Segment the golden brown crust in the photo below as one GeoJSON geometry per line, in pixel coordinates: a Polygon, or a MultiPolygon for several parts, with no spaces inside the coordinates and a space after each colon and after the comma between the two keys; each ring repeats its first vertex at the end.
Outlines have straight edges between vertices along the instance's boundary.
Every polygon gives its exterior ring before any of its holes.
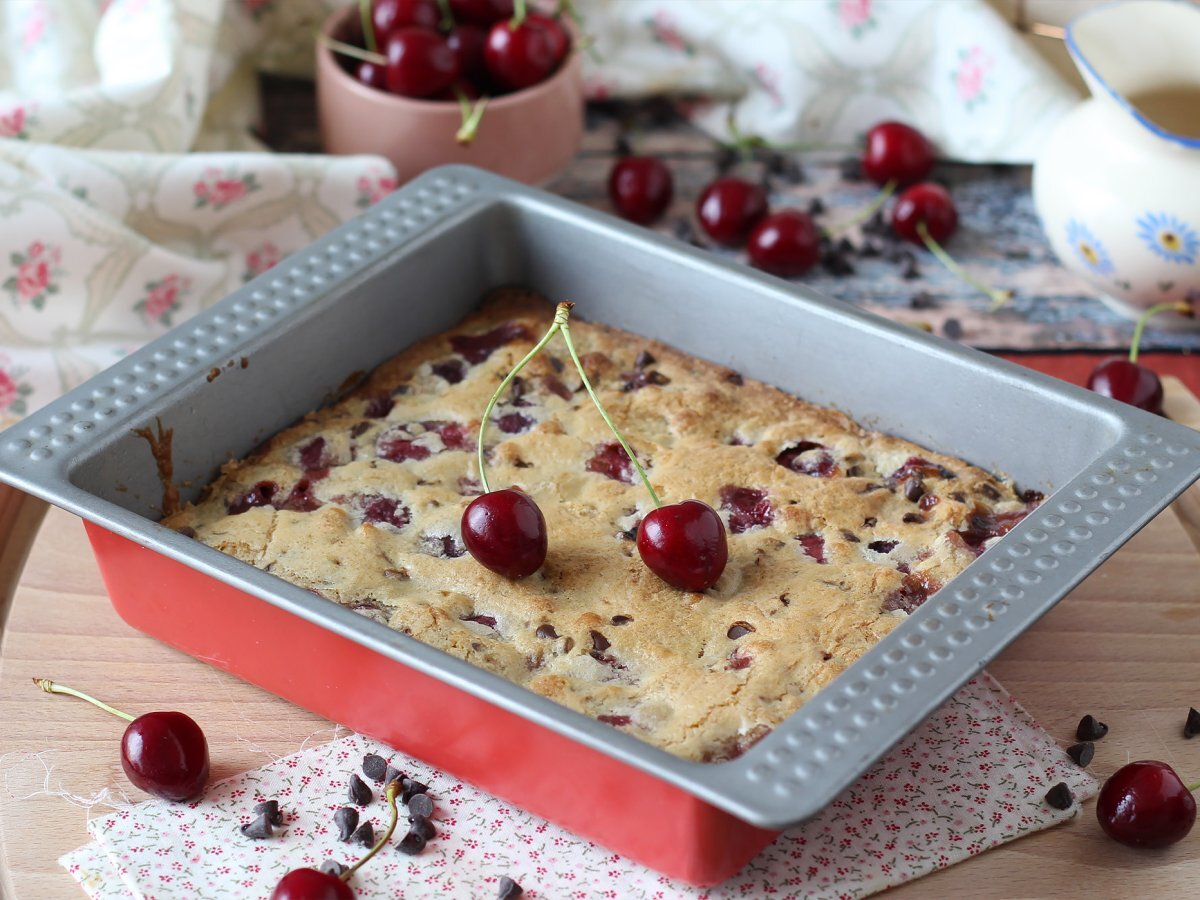
{"type": "Polygon", "coordinates": [[[698,497],[732,522],[729,563],[717,586],[704,594],[686,594],[664,584],[642,565],[631,537],[651,502],[643,487],[588,469],[597,449],[613,442],[557,339],[521,374],[521,393],[498,404],[488,434],[492,487],[518,486],[535,497],[547,520],[551,549],[540,572],[514,583],[483,568],[463,552],[458,521],[477,484],[474,445],[480,415],[496,385],[547,328],[553,309],[530,292],[499,291],[459,327],[418,343],[374,371],[353,395],[274,437],[253,458],[229,463],[204,500],[165,521],[206,543],[688,759],[709,760],[734,756],[778,723],[869,648],[930,592],[965,568],[988,535],[1012,524],[1027,508],[1009,484],[959,460],[860,427],[842,414],[814,406],[654,341],[575,319],[571,331],[603,401],[643,460],[664,503],[698,497]],[[511,339],[475,363],[456,352],[451,339],[496,330],[511,339]],[[732,506],[740,502],[754,522],[749,528],[732,506]]]}

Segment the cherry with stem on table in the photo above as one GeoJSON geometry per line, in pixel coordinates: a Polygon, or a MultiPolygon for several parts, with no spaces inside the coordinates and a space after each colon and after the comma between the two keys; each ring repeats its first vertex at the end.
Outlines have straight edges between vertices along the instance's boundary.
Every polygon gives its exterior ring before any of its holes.
{"type": "Polygon", "coordinates": [[[898,189],[920,182],[928,176],[936,161],[934,148],[925,136],[915,128],[900,122],[886,121],[873,126],[867,133],[861,161],[863,174],[881,188],[869,204],[850,219],[825,228],[826,235],[833,238],[873,216],[893,194],[898,189]]]}
{"type": "Polygon", "coordinates": [[[355,872],[371,859],[388,843],[398,823],[399,816],[397,797],[401,789],[400,780],[396,779],[387,784],[385,796],[391,815],[387,830],[367,853],[353,865],[339,875],[310,868],[301,868],[288,872],[278,883],[270,896],[270,900],[352,900],[354,893],[348,883],[355,872]]]}
{"type": "Polygon", "coordinates": [[[613,206],[620,216],[637,224],[647,225],[659,220],[670,204],[674,193],[673,177],[670,170],[662,160],[652,156],[626,155],[617,160],[612,166],[608,182],[608,193],[613,206]]]}
{"type": "Polygon", "coordinates": [[[1097,798],[1096,811],[1099,824],[1108,836],[1119,842],[1135,848],[1162,848],[1182,840],[1190,831],[1195,823],[1197,810],[1193,792],[1200,787],[1200,782],[1186,786],[1172,767],[1160,761],[1144,760],[1127,764],[1119,769],[1105,781],[1097,798]]]}
{"type": "Polygon", "coordinates": [[[154,796],[177,802],[191,800],[203,791],[209,776],[209,758],[206,738],[198,724],[186,714],[174,711],[158,711],[147,713],[135,718],[85,693],[44,678],[33,678],[34,685],[47,693],[74,696],[128,722],[121,743],[121,762],[126,775],[134,785],[154,796]]]}
{"type": "Polygon", "coordinates": [[[1163,312],[1172,311],[1188,317],[1194,317],[1194,308],[1189,302],[1158,304],[1150,307],[1139,317],[1132,337],[1130,351],[1127,357],[1111,357],[1098,364],[1089,375],[1086,387],[1100,394],[1162,416],[1164,393],[1162,384],[1156,372],[1137,362],[1140,344],[1146,324],[1150,318],[1163,312]]]}

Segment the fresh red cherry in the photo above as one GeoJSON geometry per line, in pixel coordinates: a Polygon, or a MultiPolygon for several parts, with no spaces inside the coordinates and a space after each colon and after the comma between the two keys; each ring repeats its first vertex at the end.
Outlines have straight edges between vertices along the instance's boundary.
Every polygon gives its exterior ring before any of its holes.
{"type": "Polygon", "coordinates": [[[181,712],[161,711],[144,714],[129,724],[122,738],[122,766],[131,782],[152,795],[175,801],[189,800],[199,795],[207,782],[209,773],[208,747],[204,733],[193,719],[181,712]]]}
{"type": "Polygon", "coordinates": [[[1100,394],[1157,414],[1162,415],[1164,393],[1162,383],[1155,372],[1125,357],[1112,357],[1098,364],[1089,375],[1086,387],[1100,394]]]}
{"type": "Polygon", "coordinates": [[[732,246],[740,245],[746,238],[749,232],[768,212],[768,195],[761,185],[737,177],[723,177],[715,180],[704,189],[697,200],[696,209],[697,218],[704,231],[714,240],[721,244],[732,246]]]}
{"type": "Polygon", "coordinates": [[[384,47],[384,54],[387,58],[386,83],[388,91],[404,96],[419,98],[433,95],[452,84],[458,74],[456,56],[442,36],[425,28],[407,26],[395,29],[388,35],[384,47]]]}
{"type": "Polygon", "coordinates": [[[346,882],[334,875],[309,868],[301,868],[287,873],[278,883],[270,896],[270,900],[353,900],[355,893],[346,882]]]}
{"type": "Polygon", "coordinates": [[[920,131],[902,123],[890,121],[878,124],[868,131],[862,162],[863,171],[867,178],[881,186],[893,181],[901,188],[925,179],[933,167],[935,160],[933,147],[920,131]]]}
{"type": "Polygon", "coordinates": [[[559,62],[557,39],[545,28],[528,18],[514,27],[510,21],[495,22],[488,32],[484,50],[484,58],[488,72],[497,83],[506,89],[517,90],[532,86],[546,79],[559,62]]]}
{"type": "Polygon", "coordinates": [[[957,212],[952,199],[946,189],[935,183],[926,182],[911,186],[898,196],[893,207],[891,224],[894,232],[905,240],[924,246],[925,242],[919,233],[918,225],[923,223],[930,237],[939,244],[943,243],[955,232],[958,223],[957,212]]]}
{"type": "Polygon", "coordinates": [[[638,529],[637,546],[644,563],[665,582],[679,589],[695,592],[704,591],[717,582],[724,570],[728,557],[725,528],[718,514],[707,504],[693,499],[655,509],[644,517],[638,529]]]}
{"type": "Polygon", "coordinates": [[[1117,770],[1102,786],[1096,805],[1097,818],[1104,832],[1119,842],[1136,848],[1162,848],[1178,842],[1188,834],[1195,822],[1197,810],[1192,792],[1197,786],[1186,786],[1175,771],[1166,763],[1148,760],[1130,763],[1117,770]]]}
{"type": "Polygon", "coordinates": [[[820,241],[816,226],[808,215],[795,209],[784,209],[763,218],[750,233],[747,246],[748,256],[753,265],[768,272],[785,277],[799,276],[809,270],[820,259],[820,241]]]}
{"type": "Polygon", "coordinates": [[[524,492],[514,489],[490,491],[474,499],[465,510],[461,522],[461,533],[467,549],[481,565],[507,578],[520,579],[532,574],[540,568],[547,556],[548,540],[545,519],[537,504],[524,492]]]}
{"type": "Polygon", "coordinates": [[[468,79],[473,82],[483,77],[487,73],[484,58],[485,33],[480,27],[470,24],[457,24],[446,36],[446,41],[456,58],[460,79],[468,79]]]}
{"type": "Polygon", "coordinates": [[[386,67],[373,62],[365,60],[358,62],[355,71],[355,77],[360,83],[379,90],[386,90],[386,67]]]}
{"type": "Polygon", "coordinates": [[[659,158],[640,156],[627,156],[618,160],[611,169],[608,185],[610,199],[619,215],[635,223],[645,225],[654,222],[665,212],[673,197],[673,179],[669,169],[659,158]]]}
{"type": "Polygon", "coordinates": [[[129,722],[122,739],[121,750],[122,766],[131,782],[152,795],[172,801],[183,801],[192,799],[201,793],[209,777],[208,745],[204,733],[193,719],[180,712],[168,711],[151,712],[135,718],[81,692],[49,680],[34,678],[34,683],[45,692],[75,696],[129,722]]]}
{"type": "Polygon", "coordinates": [[[530,13],[526,19],[526,23],[542,29],[550,39],[555,61],[554,68],[558,66],[566,56],[570,46],[570,36],[560,19],[536,13],[530,13]]]}
{"type": "Polygon", "coordinates": [[[371,17],[376,41],[382,45],[390,33],[398,27],[415,26],[433,30],[437,28],[441,19],[436,0],[373,0],[372,4],[371,17]]]}
{"type": "Polygon", "coordinates": [[[449,0],[449,4],[452,15],[456,22],[465,23],[486,27],[496,22],[512,18],[514,13],[513,0],[449,0]]]}

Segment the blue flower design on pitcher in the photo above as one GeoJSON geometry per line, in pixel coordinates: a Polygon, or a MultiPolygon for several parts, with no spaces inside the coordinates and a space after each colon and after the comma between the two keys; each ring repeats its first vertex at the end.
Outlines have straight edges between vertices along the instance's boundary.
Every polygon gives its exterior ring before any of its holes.
{"type": "Polygon", "coordinates": [[[1094,273],[1100,275],[1109,275],[1113,273],[1114,267],[1106,251],[1103,246],[1082,223],[1075,219],[1070,219],[1067,224],[1066,239],[1083,263],[1094,273]]]}
{"type": "Polygon", "coordinates": [[[1147,213],[1138,220],[1138,235],[1154,253],[1168,261],[1185,264],[1194,263],[1200,250],[1200,235],[1193,229],[1173,215],[1165,213],[1147,213]]]}

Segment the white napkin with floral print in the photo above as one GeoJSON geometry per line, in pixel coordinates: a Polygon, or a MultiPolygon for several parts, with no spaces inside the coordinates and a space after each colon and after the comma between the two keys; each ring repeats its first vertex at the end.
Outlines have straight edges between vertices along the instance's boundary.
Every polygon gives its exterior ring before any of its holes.
{"type": "MultiPolygon", "coordinates": [[[[162,900],[266,896],[286,871],[332,859],[351,864],[362,850],[340,842],[331,816],[345,801],[349,773],[358,772],[364,754],[376,753],[430,786],[439,836],[414,858],[387,847],[353,877],[356,896],[366,898],[434,897],[486,898],[495,896],[500,877],[507,875],[522,885],[528,898],[611,897],[627,900],[722,900],[770,895],[782,898],[859,898],[946,867],[1002,843],[1075,817],[1098,788],[1091,776],[1077,768],[1004,689],[985,673],[972,681],[815,819],[782,835],[744,869],[720,887],[702,890],[681,885],[358,734],[301,752],[211,786],[202,800],[184,806],[153,800],[89,821],[93,841],[59,860],[92,898],[162,900]],[[251,841],[238,833],[257,802],[278,799],[285,825],[272,839],[251,841]],[[1055,810],[1043,800],[1048,788],[1065,780],[1078,802],[1068,811],[1055,810]]],[[[377,798],[364,812],[379,833],[386,824],[385,805],[377,798]]]]}

